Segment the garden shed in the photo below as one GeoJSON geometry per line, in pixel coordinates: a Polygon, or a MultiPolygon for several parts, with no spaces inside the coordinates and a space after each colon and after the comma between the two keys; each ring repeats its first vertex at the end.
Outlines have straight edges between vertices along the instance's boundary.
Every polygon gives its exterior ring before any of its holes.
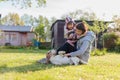
{"type": "Polygon", "coordinates": [[[4,45],[19,46],[25,46],[29,45],[30,41],[31,43],[32,41],[35,36],[35,34],[33,32],[33,27],[31,26],[14,26],[4,25],[0,25],[0,31],[1,29],[0,38],[0,45],[4,46],[4,45]]]}

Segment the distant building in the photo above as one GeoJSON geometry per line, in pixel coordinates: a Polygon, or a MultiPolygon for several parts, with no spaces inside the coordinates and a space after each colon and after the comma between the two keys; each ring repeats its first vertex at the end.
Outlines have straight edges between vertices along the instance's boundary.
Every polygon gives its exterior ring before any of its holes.
{"type": "Polygon", "coordinates": [[[29,26],[11,26],[7,25],[9,26],[4,25],[0,25],[0,29],[2,32],[0,35],[0,45],[5,45],[20,46],[27,46],[32,40],[35,36],[35,34],[33,32],[33,27],[29,26]]]}

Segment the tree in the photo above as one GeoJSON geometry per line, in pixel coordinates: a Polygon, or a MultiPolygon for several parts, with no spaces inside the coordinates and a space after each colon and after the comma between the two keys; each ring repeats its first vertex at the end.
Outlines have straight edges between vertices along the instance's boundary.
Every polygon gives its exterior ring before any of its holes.
{"type": "Polygon", "coordinates": [[[51,36],[51,32],[50,29],[53,22],[53,19],[56,19],[54,21],[57,19],[53,18],[50,20],[49,20],[45,17],[41,16],[41,15],[37,18],[34,17],[26,14],[25,14],[20,18],[24,21],[25,25],[27,25],[35,27],[35,31],[34,31],[37,35],[37,37],[41,36],[41,39],[45,39],[44,40],[49,42],[51,37],[49,36],[51,36]],[[41,30],[40,32],[37,30],[40,30],[40,29],[45,31],[44,32],[42,35],[41,30]],[[41,25],[42,27],[40,27],[41,25]],[[44,26],[45,27],[43,27],[43,26],[44,26]],[[41,29],[41,28],[42,28],[43,29],[41,29]]]}
{"type": "MultiPolygon", "coordinates": [[[[92,26],[89,25],[89,30],[93,31],[96,35],[95,46],[96,49],[97,47],[98,40],[100,36],[99,35],[101,32],[101,36],[107,28],[107,25],[109,24],[105,24],[103,21],[95,20],[92,26]]],[[[88,24],[87,23],[87,25],[88,25],[88,24]]],[[[103,42],[103,41],[102,40],[102,42],[103,42]]]]}
{"type": "Polygon", "coordinates": [[[49,29],[49,21],[46,17],[40,16],[39,17],[36,21],[37,25],[35,28],[35,34],[36,32],[38,38],[38,35],[41,39],[46,40],[47,35],[49,31],[47,32],[48,27],[49,29]]]}
{"type": "Polygon", "coordinates": [[[66,16],[69,16],[74,19],[79,20],[96,20],[97,18],[94,12],[89,12],[81,10],[76,10],[76,11],[65,14],[60,18],[65,19],[66,16]]]}
{"type": "Polygon", "coordinates": [[[41,36],[41,38],[48,42],[52,41],[51,40],[51,33],[50,28],[51,30],[51,26],[57,19],[54,17],[53,16],[50,20],[45,17],[41,16],[39,16],[39,19],[38,17],[36,21],[38,22],[36,22],[38,25],[36,27],[37,30],[41,30],[40,29],[45,31],[43,33],[39,32],[38,32],[35,30],[36,33],[38,33],[40,34],[36,36],[41,36]],[[40,28],[40,26],[41,26],[41,27],[40,28]]]}
{"type": "Polygon", "coordinates": [[[45,33],[46,41],[49,42],[51,37],[50,38],[51,34],[51,30],[50,32],[51,25],[50,24],[50,20],[48,20],[45,16],[44,20],[45,26],[45,33]]]}
{"type": "Polygon", "coordinates": [[[45,36],[44,35],[45,31],[44,33],[44,24],[40,24],[35,28],[34,32],[36,33],[37,39],[38,41],[42,41],[39,39],[44,39],[45,36]]]}
{"type": "Polygon", "coordinates": [[[21,19],[24,23],[24,25],[29,26],[36,26],[38,23],[37,18],[30,15],[24,14],[25,15],[21,16],[21,19]]]}
{"type": "Polygon", "coordinates": [[[49,21],[47,25],[46,26],[46,38],[49,43],[51,40],[51,27],[53,23],[57,20],[55,17],[52,17],[49,21]]]}
{"type": "Polygon", "coordinates": [[[17,13],[9,13],[9,14],[2,18],[2,24],[7,25],[18,25],[23,26],[24,24],[24,23],[21,19],[17,13]]]}
{"type": "Polygon", "coordinates": [[[46,0],[0,0],[0,2],[4,2],[2,1],[7,2],[8,2],[8,1],[12,3],[10,4],[18,7],[20,6],[20,8],[27,8],[35,6],[38,7],[45,6],[46,2],[46,0]]]}
{"type": "Polygon", "coordinates": [[[120,31],[120,16],[118,15],[114,15],[113,17],[113,21],[114,21],[116,25],[115,29],[119,31],[120,31]]]}

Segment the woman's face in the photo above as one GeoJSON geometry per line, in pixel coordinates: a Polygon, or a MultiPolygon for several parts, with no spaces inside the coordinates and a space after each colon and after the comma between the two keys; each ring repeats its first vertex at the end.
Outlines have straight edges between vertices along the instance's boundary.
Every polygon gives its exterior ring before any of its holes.
{"type": "Polygon", "coordinates": [[[76,29],[75,32],[78,36],[81,36],[82,34],[82,30],[76,29]]]}

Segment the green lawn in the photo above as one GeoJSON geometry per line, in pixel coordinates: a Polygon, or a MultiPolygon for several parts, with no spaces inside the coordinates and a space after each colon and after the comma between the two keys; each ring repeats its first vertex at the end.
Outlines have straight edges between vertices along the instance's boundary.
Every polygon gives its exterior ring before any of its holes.
{"type": "Polygon", "coordinates": [[[36,59],[37,60],[44,57],[47,50],[35,50],[13,49],[5,49],[0,51],[0,80],[120,80],[120,54],[113,54],[109,53],[104,56],[91,56],[90,60],[88,65],[69,66],[67,65],[61,66],[57,66],[49,64],[50,65],[40,64],[36,63],[36,59]]]}

